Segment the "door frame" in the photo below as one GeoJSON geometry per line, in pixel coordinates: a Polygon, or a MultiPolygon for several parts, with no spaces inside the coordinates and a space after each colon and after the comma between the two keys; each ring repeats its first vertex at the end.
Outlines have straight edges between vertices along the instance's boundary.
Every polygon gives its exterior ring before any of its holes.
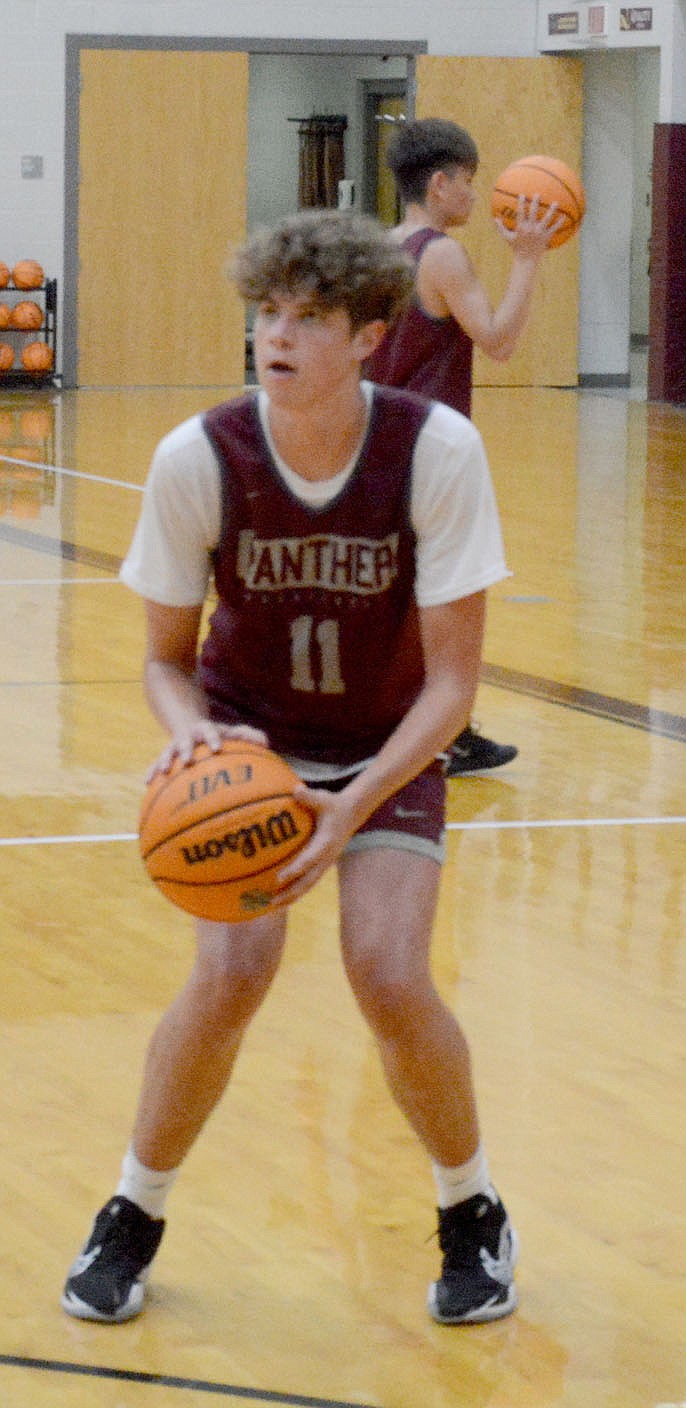
{"type": "Polygon", "coordinates": [[[376,105],[379,98],[404,98],[408,120],[414,116],[415,75],[416,65],[412,64],[412,72],[408,63],[408,72],[405,78],[373,79],[361,79],[363,115],[363,137],[365,156],[361,197],[361,210],[369,214],[374,214],[376,207],[376,194],[378,174],[378,146],[376,136],[376,105]]]}
{"type": "Polygon", "coordinates": [[[65,158],[63,287],[61,300],[62,314],[62,384],[66,389],[78,386],[78,287],[80,258],[79,249],[79,192],[80,138],[79,127],[81,51],[87,49],[199,50],[283,54],[386,56],[404,57],[407,62],[408,102],[414,93],[415,56],[429,52],[426,40],[379,41],[353,40],[318,40],[267,38],[100,34],[67,34],[65,61],[65,158]]]}

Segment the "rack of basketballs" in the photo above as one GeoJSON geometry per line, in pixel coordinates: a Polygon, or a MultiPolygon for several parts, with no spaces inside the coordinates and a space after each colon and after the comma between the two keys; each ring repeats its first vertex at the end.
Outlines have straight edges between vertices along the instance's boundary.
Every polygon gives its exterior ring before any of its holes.
{"type": "Polygon", "coordinates": [[[53,381],[55,376],[55,351],[57,292],[56,280],[46,280],[43,269],[35,259],[22,259],[11,268],[0,260],[0,388],[7,383],[18,382],[28,383],[53,381]]]}

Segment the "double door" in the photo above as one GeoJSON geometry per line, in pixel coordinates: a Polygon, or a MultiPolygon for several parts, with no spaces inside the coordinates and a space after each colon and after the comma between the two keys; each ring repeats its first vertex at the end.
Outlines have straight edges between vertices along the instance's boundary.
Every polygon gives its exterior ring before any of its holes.
{"type": "MultiPolygon", "coordinates": [[[[75,342],[67,359],[75,382],[83,386],[237,386],[244,382],[245,310],[225,277],[225,262],[246,232],[246,166],[260,155],[247,153],[249,55],[224,49],[82,48],[79,58],[77,219],[74,256],[75,342]]],[[[507,278],[510,254],[494,229],[488,208],[490,187],[498,172],[516,157],[536,150],[550,153],[581,169],[582,75],[580,62],[567,56],[530,59],[460,58],[422,55],[417,59],[416,116],[445,116],[469,128],[478,142],[481,161],[477,180],[481,199],[463,236],[494,303],[500,300],[507,278]]],[[[475,384],[562,385],[577,382],[578,239],[546,256],[527,333],[511,362],[499,365],[476,355],[475,384]]]]}

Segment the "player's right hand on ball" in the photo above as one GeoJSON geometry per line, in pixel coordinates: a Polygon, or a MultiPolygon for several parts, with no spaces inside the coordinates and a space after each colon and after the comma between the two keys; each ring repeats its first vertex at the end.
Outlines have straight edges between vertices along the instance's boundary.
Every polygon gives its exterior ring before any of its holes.
{"type": "Polygon", "coordinates": [[[229,725],[215,722],[209,719],[201,719],[174,735],[159,757],[151,766],[145,779],[147,785],[157,773],[167,773],[177,759],[183,767],[190,763],[198,746],[205,745],[214,753],[219,752],[223,739],[235,739],[267,748],[269,744],[267,736],[260,730],[246,724],[229,725]]]}

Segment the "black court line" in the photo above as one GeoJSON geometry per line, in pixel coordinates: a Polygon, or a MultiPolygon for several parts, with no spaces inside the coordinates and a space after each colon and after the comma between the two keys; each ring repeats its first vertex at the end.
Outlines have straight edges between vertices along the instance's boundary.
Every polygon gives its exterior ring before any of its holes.
{"type": "MultiPolygon", "coordinates": [[[[579,687],[568,685],[504,667],[483,663],[480,680],[490,685],[541,699],[547,702],[660,736],[686,742],[686,717],[657,710],[579,687]]],[[[0,538],[37,551],[118,574],[122,559],[109,554],[58,540],[50,540],[33,531],[0,523],[0,538]]]]}
{"type": "Polygon", "coordinates": [[[50,539],[38,533],[6,524],[0,524],[0,539],[52,557],[56,557],[92,567],[96,567],[114,574],[118,574],[122,562],[121,558],[108,553],[84,547],[58,539],[50,539]]]}
{"type": "Polygon", "coordinates": [[[266,1403],[287,1405],[291,1408],[378,1408],[378,1405],[365,1404],[358,1401],[354,1403],[335,1399],[315,1397],[272,1390],[264,1390],[183,1377],[88,1365],[55,1360],[47,1360],[15,1355],[0,1354],[0,1366],[16,1367],[47,1372],[138,1383],[153,1387],[162,1387],[241,1399],[259,1403],[266,1403]]]}
{"type": "Polygon", "coordinates": [[[503,667],[484,664],[481,673],[482,681],[491,685],[542,699],[555,704],[664,737],[686,742],[686,717],[665,712],[574,686],[567,685],[503,667]]]}

